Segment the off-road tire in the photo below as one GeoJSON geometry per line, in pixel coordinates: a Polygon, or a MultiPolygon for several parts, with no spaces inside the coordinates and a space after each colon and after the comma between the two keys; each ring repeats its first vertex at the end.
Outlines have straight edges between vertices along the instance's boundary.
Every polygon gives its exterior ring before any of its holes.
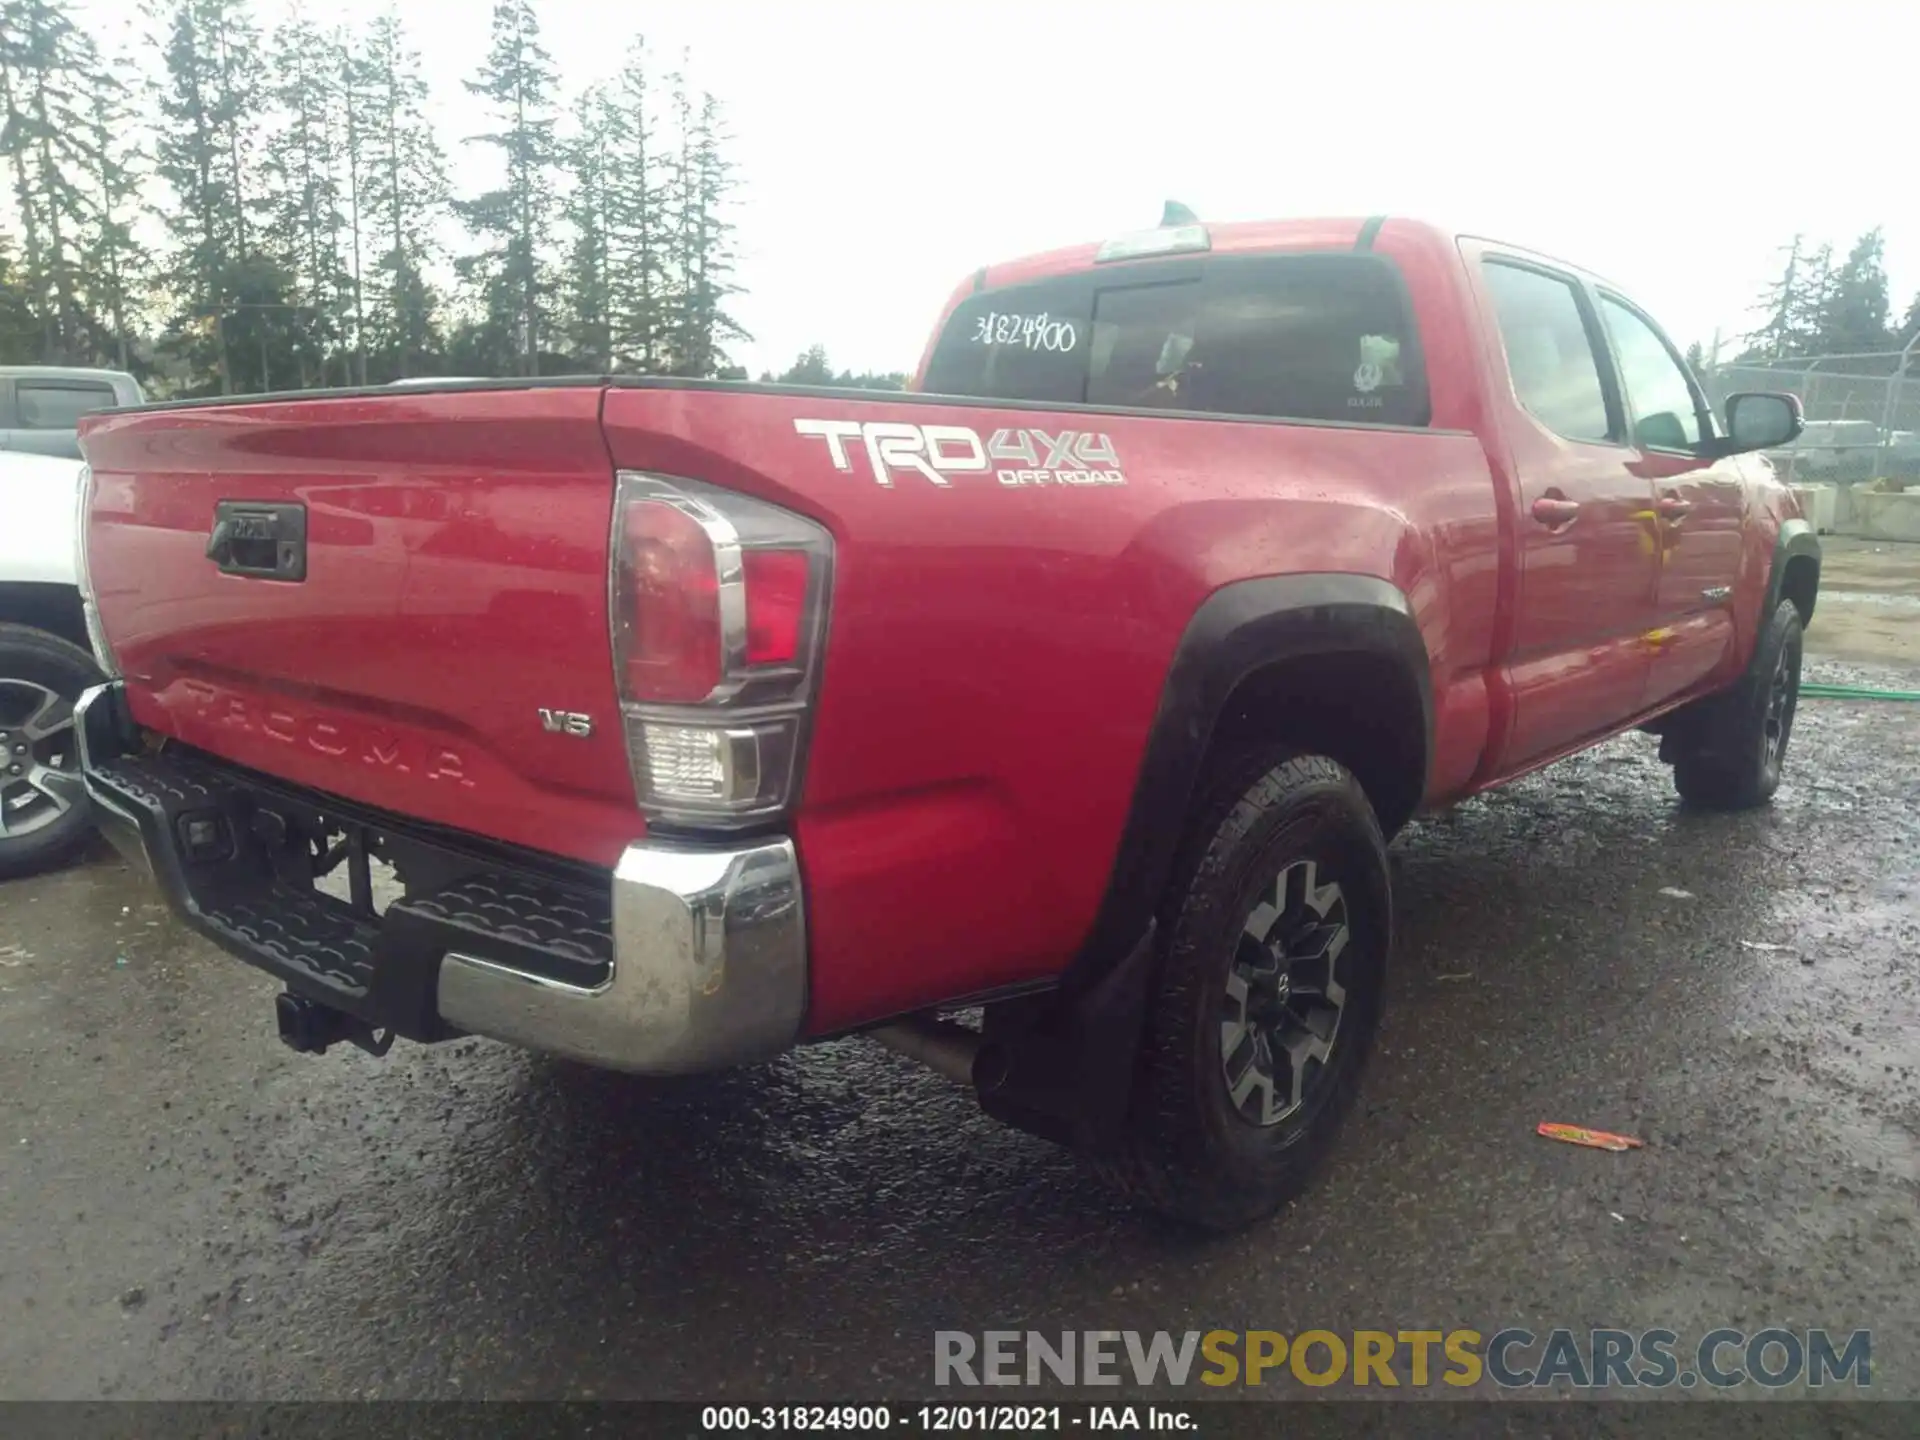
{"type": "Polygon", "coordinates": [[[1782,601],[1764,624],[1747,669],[1733,688],[1707,701],[1685,729],[1675,734],[1672,755],[1675,786],[1685,804],[1713,810],[1742,810],[1768,803],[1778,788],[1797,706],[1803,645],[1803,626],[1798,610],[1791,602],[1782,601]]]}
{"type": "Polygon", "coordinates": [[[1110,1182],[1153,1209],[1201,1228],[1223,1232],[1241,1229],[1270,1215],[1302,1189],[1333,1142],[1354,1095],[1379,1016],[1391,933],[1391,893],[1385,842],[1372,808],[1352,773],[1328,758],[1267,748],[1218,765],[1196,808],[1160,912],[1158,968],[1124,1134],[1117,1150],[1094,1162],[1110,1182]],[[1253,909],[1290,869],[1310,859],[1319,878],[1339,884],[1348,936],[1336,964],[1346,998],[1315,1088],[1285,1118],[1257,1125],[1236,1107],[1223,1072],[1222,1007],[1231,1009],[1227,980],[1253,909]]]}
{"type": "MultiPolygon", "coordinates": [[[[0,722],[4,722],[33,686],[53,692],[70,707],[86,688],[99,682],[99,673],[89,653],[60,638],[28,626],[0,622],[0,702],[0,722]]],[[[0,879],[18,877],[64,864],[86,845],[93,832],[92,818],[87,806],[77,803],[19,834],[0,834],[0,879]]],[[[16,761],[17,734],[0,757],[0,798],[21,789],[10,768],[16,761]]],[[[63,738],[69,763],[78,764],[70,729],[63,738]]]]}

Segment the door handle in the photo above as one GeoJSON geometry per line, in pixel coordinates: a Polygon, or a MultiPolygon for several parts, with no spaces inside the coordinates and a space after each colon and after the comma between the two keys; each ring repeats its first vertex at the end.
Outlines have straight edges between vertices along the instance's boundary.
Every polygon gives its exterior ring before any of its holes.
{"type": "Polygon", "coordinates": [[[1679,520],[1689,514],[1693,507],[1692,503],[1673,495],[1661,496],[1657,503],[1657,511],[1662,519],[1679,520]]]}
{"type": "Polygon", "coordinates": [[[1531,507],[1532,519],[1550,527],[1562,526],[1571,522],[1576,518],[1580,507],[1577,502],[1563,498],[1543,496],[1534,500],[1531,507]]]}

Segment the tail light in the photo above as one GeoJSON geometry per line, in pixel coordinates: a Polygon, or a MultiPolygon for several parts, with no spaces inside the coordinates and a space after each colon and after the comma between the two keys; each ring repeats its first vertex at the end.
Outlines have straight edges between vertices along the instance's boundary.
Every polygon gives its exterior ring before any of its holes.
{"type": "Polygon", "coordinates": [[[78,477],[73,539],[75,576],[82,603],[84,625],[96,664],[107,677],[118,677],[119,669],[99,616],[88,556],[89,517],[95,486],[91,466],[83,463],[78,477]]]}
{"type": "Polygon", "coordinates": [[[798,786],[806,716],[816,682],[833,559],[831,537],[816,523],[765,502],[690,481],[623,471],[618,477],[612,540],[610,609],[613,655],[626,744],[638,804],[651,819],[725,829],[776,817],[790,805],[798,786]]]}

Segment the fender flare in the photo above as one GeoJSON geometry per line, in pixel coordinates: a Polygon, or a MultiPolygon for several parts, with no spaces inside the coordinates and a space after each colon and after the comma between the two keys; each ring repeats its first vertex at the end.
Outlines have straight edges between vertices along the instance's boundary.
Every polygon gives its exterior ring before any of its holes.
{"type": "MultiPolygon", "coordinates": [[[[1776,538],[1767,588],[1765,608],[1756,625],[1763,628],[1781,601],[1787,568],[1791,560],[1802,557],[1811,558],[1816,574],[1816,598],[1821,560],[1821,547],[1812,523],[1803,518],[1794,517],[1783,521],[1776,538]]],[[[1811,620],[1814,605],[1810,601],[1805,619],[1811,620]]]]}
{"type": "Polygon", "coordinates": [[[1423,741],[1421,791],[1432,759],[1433,703],[1428,652],[1406,596],[1388,581],[1364,575],[1310,573],[1236,581],[1213,592],[1192,616],[1176,647],[1148,738],[1105,896],[1086,937],[1062,979],[1068,991],[1101,976],[1131,951],[1152,919],[1170,875],[1211,738],[1228,698],[1250,673],[1275,663],[1321,655],[1361,652],[1384,658],[1407,672],[1420,698],[1423,741]]]}
{"type": "Polygon", "coordinates": [[[1078,1148],[1100,1151],[1115,1141],[1125,1116],[1157,958],[1155,917],[1185,833],[1210,743],[1229,697],[1246,677],[1271,664],[1321,655],[1367,653],[1403,668],[1420,699],[1422,731],[1420,791],[1432,758],[1433,706],[1428,652],[1405,595],[1385,580],[1361,575],[1311,573],[1237,581],[1213,592],[1191,617],[1173,654],[1103,899],[1085,938],[1051,993],[988,1006],[982,1055],[973,1072],[982,1108],[1006,1122],[1078,1148]]]}

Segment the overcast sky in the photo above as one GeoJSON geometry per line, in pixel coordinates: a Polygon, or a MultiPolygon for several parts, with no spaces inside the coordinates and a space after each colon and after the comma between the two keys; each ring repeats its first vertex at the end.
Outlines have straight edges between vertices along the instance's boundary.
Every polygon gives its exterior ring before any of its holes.
{"type": "MultiPolygon", "coordinates": [[[[909,369],[938,307],[955,283],[984,262],[1153,224],[1170,196],[1214,220],[1321,214],[1410,213],[1559,254],[1608,276],[1657,314],[1681,345],[1749,328],[1752,298],[1779,268],[1776,251],[1798,229],[1843,251],[1863,229],[1884,224],[1896,316],[1920,287],[1920,168],[1913,120],[1920,8],[1897,0],[1774,7],[1761,3],[1438,0],[1260,0],[1020,0],[541,0],[547,42],[568,93],[611,73],[635,30],[668,57],[690,46],[694,79],[724,102],[739,170],[740,319],[756,340],[736,354],[756,374],[821,341],[838,367],[909,369]]],[[[494,181],[487,149],[456,143],[481,125],[463,85],[488,47],[488,0],[414,0],[400,11],[423,52],[459,188],[474,191],[494,181]]],[[[358,20],[382,8],[383,0],[307,0],[317,18],[358,20]]],[[[95,0],[131,12],[134,0],[95,0]]]]}

